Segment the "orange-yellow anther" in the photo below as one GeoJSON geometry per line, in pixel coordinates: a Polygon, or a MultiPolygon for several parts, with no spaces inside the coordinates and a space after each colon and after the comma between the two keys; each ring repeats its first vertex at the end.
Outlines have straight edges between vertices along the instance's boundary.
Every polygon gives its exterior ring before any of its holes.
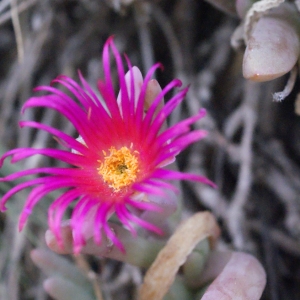
{"type": "Polygon", "coordinates": [[[138,153],[137,151],[133,151],[125,146],[118,150],[114,147],[110,147],[108,156],[104,150],[103,152],[104,156],[104,160],[100,162],[100,166],[98,169],[98,173],[102,176],[104,181],[116,192],[120,191],[122,188],[127,186],[131,184],[136,180],[139,169],[139,163],[137,155],[138,153]]]}

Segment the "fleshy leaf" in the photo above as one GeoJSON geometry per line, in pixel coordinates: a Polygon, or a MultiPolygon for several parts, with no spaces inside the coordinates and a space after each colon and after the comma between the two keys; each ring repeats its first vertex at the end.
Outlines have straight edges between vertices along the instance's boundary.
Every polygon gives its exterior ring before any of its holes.
{"type": "Polygon", "coordinates": [[[299,16],[293,4],[284,3],[280,7],[276,8],[269,14],[261,18],[255,26],[251,35],[250,36],[244,56],[243,67],[243,74],[246,79],[248,79],[259,82],[267,81],[275,79],[289,72],[297,62],[300,52],[299,37],[299,33],[298,29],[300,28],[299,16]]]}
{"type": "Polygon", "coordinates": [[[220,300],[233,299],[248,300],[246,299],[256,300],[260,299],[262,293],[266,283],[266,275],[264,270],[260,263],[251,255],[244,253],[234,252],[225,267],[219,275],[207,289],[201,300],[212,300],[218,299],[220,300]]]}
{"type": "Polygon", "coordinates": [[[86,291],[81,287],[77,285],[72,282],[60,277],[51,277],[44,282],[44,287],[48,294],[56,300],[83,300],[81,299],[89,300],[93,300],[93,297],[86,291]]]}

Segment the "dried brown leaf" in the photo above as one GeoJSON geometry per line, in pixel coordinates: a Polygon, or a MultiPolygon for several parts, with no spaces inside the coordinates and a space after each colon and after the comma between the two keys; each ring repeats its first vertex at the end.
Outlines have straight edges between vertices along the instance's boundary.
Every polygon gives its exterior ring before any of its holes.
{"type": "Polygon", "coordinates": [[[156,259],[147,272],[144,279],[144,282],[140,290],[139,300],[158,300],[162,299],[169,289],[172,284],[179,269],[185,262],[188,256],[199,242],[208,237],[212,248],[220,234],[220,230],[213,215],[209,212],[201,212],[194,215],[180,224],[180,225],[171,237],[164,248],[160,251],[156,259]]]}

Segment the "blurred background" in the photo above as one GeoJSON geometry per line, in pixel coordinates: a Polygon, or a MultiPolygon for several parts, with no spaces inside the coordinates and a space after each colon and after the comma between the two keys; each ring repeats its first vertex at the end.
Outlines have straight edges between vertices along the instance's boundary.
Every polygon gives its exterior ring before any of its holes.
{"type": "MultiPolygon", "coordinates": [[[[164,70],[156,73],[157,79],[163,87],[175,77],[181,79],[184,86],[191,85],[186,101],[170,118],[169,123],[174,124],[204,106],[209,114],[196,126],[209,130],[207,138],[187,149],[177,160],[181,171],[201,173],[213,180],[218,186],[217,191],[196,183],[183,183],[184,209],[187,213],[210,209],[217,218],[222,230],[219,248],[224,249],[236,249],[251,253],[264,265],[268,278],[267,286],[261,299],[267,300],[300,299],[300,134],[300,117],[296,114],[294,105],[299,85],[297,81],[292,93],[282,102],[272,102],[272,94],[283,89],[289,76],[264,83],[254,83],[242,77],[242,64],[245,47],[235,50],[231,47],[231,37],[241,20],[234,14],[226,14],[205,1],[195,0],[158,0],[154,1],[120,0],[1,0],[0,6],[0,149],[2,153],[15,147],[56,147],[56,141],[47,133],[28,128],[20,129],[17,123],[22,119],[34,119],[61,129],[76,137],[74,129],[68,122],[53,111],[40,109],[26,111],[24,115],[20,114],[21,107],[33,93],[33,88],[39,85],[48,85],[58,74],[64,74],[78,80],[77,70],[81,70],[88,82],[96,89],[96,80],[102,77],[102,46],[110,35],[114,35],[116,44],[120,52],[125,52],[133,64],[138,66],[144,74],[157,60],[164,65],[164,70]]],[[[44,290],[42,284],[46,277],[45,273],[33,264],[30,255],[32,249],[45,246],[44,235],[47,228],[47,208],[52,199],[47,199],[38,204],[25,230],[19,233],[17,229],[18,217],[27,195],[26,191],[16,195],[8,204],[8,212],[0,215],[0,300],[42,300],[51,299],[44,290]]],[[[142,279],[142,271],[137,268],[107,259],[87,258],[94,272],[98,274],[106,299],[132,299],[142,279]]],[[[49,158],[35,157],[15,166],[8,163],[0,170],[2,177],[17,169],[53,163],[49,158]]],[[[14,183],[0,183],[0,191],[3,195],[14,183]]],[[[66,261],[72,265],[78,263],[67,256],[66,261]]]]}

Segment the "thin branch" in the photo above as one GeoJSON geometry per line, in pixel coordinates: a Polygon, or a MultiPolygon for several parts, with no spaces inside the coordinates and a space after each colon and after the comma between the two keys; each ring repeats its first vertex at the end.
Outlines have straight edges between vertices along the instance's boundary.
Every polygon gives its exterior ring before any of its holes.
{"type": "Polygon", "coordinates": [[[78,266],[84,273],[89,281],[92,283],[94,290],[96,298],[96,300],[104,300],[102,296],[100,285],[97,274],[91,269],[88,263],[83,255],[76,255],[78,256],[73,256],[75,261],[78,266]]]}
{"type": "Polygon", "coordinates": [[[240,151],[240,164],[236,188],[231,202],[228,209],[227,219],[227,223],[232,236],[233,242],[237,249],[241,249],[245,248],[245,241],[243,224],[244,216],[244,206],[247,200],[252,184],[252,160],[253,156],[252,149],[252,145],[253,135],[257,119],[257,115],[256,113],[259,96],[259,85],[248,81],[246,84],[245,94],[243,106],[244,106],[243,113],[243,125],[244,127],[240,151]]]}
{"type": "Polygon", "coordinates": [[[298,72],[298,70],[297,66],[294,66],[290,73],[289,79],[288,80],[285,86],[283,91],[274,93],[273,96],[273,101],[278,102],[280,102],[284,100],[291,92],[294,87],[296,80],[298,72]]]}
{"type": "MultiPolygon", "coordinates": [[[[24,11],[26,10],[38,2],[38,0],[26,0],[28,1],[24,1],[17,6],[17,11],[19,14],[24,11]]],[[[0,25],[4,24],[12,18],[12,14],[11,11],[8,11],[4,13],[0,16],[0,25]]],[[[10,1],[12,0],[8,0],[10,1]]]]}
{"type": "Polygon", "coordinates": [[[19,17],[19,13],[18,9],[17,2],[16,0],[10,0],[11,4],[11,12],[12,22],[14,29],[16,40],[17,45],[18,59],[19,63],[23,63],[24,57],[24,46],[21,28],[19,17]]]}

